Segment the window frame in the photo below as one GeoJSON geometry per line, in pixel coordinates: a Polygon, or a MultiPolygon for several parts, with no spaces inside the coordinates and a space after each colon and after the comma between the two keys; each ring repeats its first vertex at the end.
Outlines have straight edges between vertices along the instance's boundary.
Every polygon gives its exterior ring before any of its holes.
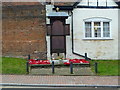
{"type": "Polygon", "coordinates": [[[83,20],[83,26],[84,30],[83,28],[84,33],[83,31],[84,35],[84,38],[82,39],[112,39],[111,25],[111,21],[113,20],[107,18],[99,17],[91,17],[93,18],[88,18],[83,20]],[[94,22],[100,22],[101,26],[100,24],[101,30],[101,37],[95,37],[94,33],[95,35],[94,30],[94,22]],[[109,22],[109,32],[110,30],[109,34],[110,33],[109,37],[103,37],[103,23],[105,22],[109,22]],[[86,32],[85,22],[86,23],[87,22],[91,22],[91,35],[92,33],[91,37],[87,37],[85,36],[86,32]]]}

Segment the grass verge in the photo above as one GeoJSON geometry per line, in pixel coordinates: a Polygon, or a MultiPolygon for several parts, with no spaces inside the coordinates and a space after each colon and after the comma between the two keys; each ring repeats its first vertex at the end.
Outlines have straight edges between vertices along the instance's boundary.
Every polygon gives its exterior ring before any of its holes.
{"type": "Polygon", "coordinates": [[[2,69],[2,74],[26,74],[26,60],[25,59],[17,58],[3,57],[2,58],[2,67],[1,71],[2,69]]]}
{"type": "Polygon", "coordinates": [[[118,76],[119,74],[119,65],[118,60],[91,60],[90,64],[91,62],[91,68],[93,72],[95,72],[94,63],[97,62],[98,64],[98,71],[97,75],[101,75],[110,76],[118,76]]]}
{"type": "MultiPolygon", "coordinates": [[[[19,74],[17,75],[23,74],[27,74],[26,71],[26,61],[25,59],[17,58],[6,57],[2,57],[2,60],[0,57],[0,65],[2,62],[2,70],[0,67],[0,73],[5,74],[19,74]]],[[[119,72],[119,65],[118,60],[91,60],[90,62],[92,71],[95,72],[94,63],[97,62],[98,64],[98,71],[97,75],[110,76],[116,76],[120,75],[119,72]]]]}

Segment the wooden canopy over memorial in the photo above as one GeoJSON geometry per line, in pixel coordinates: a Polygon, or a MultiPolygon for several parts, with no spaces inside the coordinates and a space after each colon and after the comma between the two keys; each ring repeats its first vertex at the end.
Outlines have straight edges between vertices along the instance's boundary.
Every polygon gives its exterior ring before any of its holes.
{"type": "Polygon", "coordinates": [[[69,35],[70,35],[70,31],[69,26],[71,25],[67,24],[66,23],[66,19],[68,18],[68,14],[64,12],[51,12],[53,13],[49,13],[47,16],[50,20],[50,24],[47,24],[47,35],[51,36],[50,37],[50,49],[51,57],[53,53],[57,53],[59,57],[59,53],[64,53],[66,57],[66,36],[69,35]]]}

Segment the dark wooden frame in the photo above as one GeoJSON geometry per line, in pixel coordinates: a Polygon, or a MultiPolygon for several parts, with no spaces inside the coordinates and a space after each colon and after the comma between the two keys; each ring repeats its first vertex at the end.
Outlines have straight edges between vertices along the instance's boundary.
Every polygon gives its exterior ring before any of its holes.
{"type": "MultiPolygon", "coordinates": [[[[65,18],[51,18],[50,23],[51,23],[51,26],[52,26],[54,21],[59,20],[59,21],[63,22],[64,32],[63,32],[64,34],[63,35],[52,35],[50,37],[51,42],[52,42],[52,38],[53,36],[63,36],[64,37],[64,49],[62,50],[55,51],[52,49],[52,43],[51,43],[51,56],[52,56],[52,53],[64,53],[66,57],[66,35],[65,35],[65,18]]],[[[52,34],[52,31],[51,31],[51,34],[52,34]]],[[[51,27],[52,28],[52,27],[51,27]]]]}
{"type": "Polygon", "coordinates": [[[50,50],[51,58],[52,60],[52,55],[53,53],[57,53],[59,56],[59,53],[64,53],[65,55],[65,59],[66,57],[66,36],[69,35],[70,35],[70,30],[66,31],[66,27],[70,29],[69,27],[71,26],[69,24],[65,24],[65,19],[68,17],[47,17],[50,18],[50,24],[47,25],[47,35],[50,36],[50,50]],[[56,51],[58,50],[54,51],[52,48],[52,37],[55,36],[63,36],[64,38],[64,49],[62,50],[60,50],[56,51]],[[62,22],[63,22],[64,32],[63,33],[65,34],[61,35],[52,35],[52,26],[54,21],[55,21],[58,20],[62,22]],[[48,32],[48,30],[49,30],[49,31],[48,32]]]}

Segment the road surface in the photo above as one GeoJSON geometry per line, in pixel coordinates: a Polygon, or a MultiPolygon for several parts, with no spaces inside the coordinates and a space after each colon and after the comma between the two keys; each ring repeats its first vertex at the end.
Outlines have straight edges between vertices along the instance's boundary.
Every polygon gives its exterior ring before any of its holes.
{"type": "Polygon", "coordinates": [[[3,85],[2,90],[120,90],[120,89],[116,88],[111,88],[109,87],[110,88],[106,87],[102,87],[104,88],[100,87],[17,87],[13,86],[15,87],[11,86],[4,86],[3,85]]]}

